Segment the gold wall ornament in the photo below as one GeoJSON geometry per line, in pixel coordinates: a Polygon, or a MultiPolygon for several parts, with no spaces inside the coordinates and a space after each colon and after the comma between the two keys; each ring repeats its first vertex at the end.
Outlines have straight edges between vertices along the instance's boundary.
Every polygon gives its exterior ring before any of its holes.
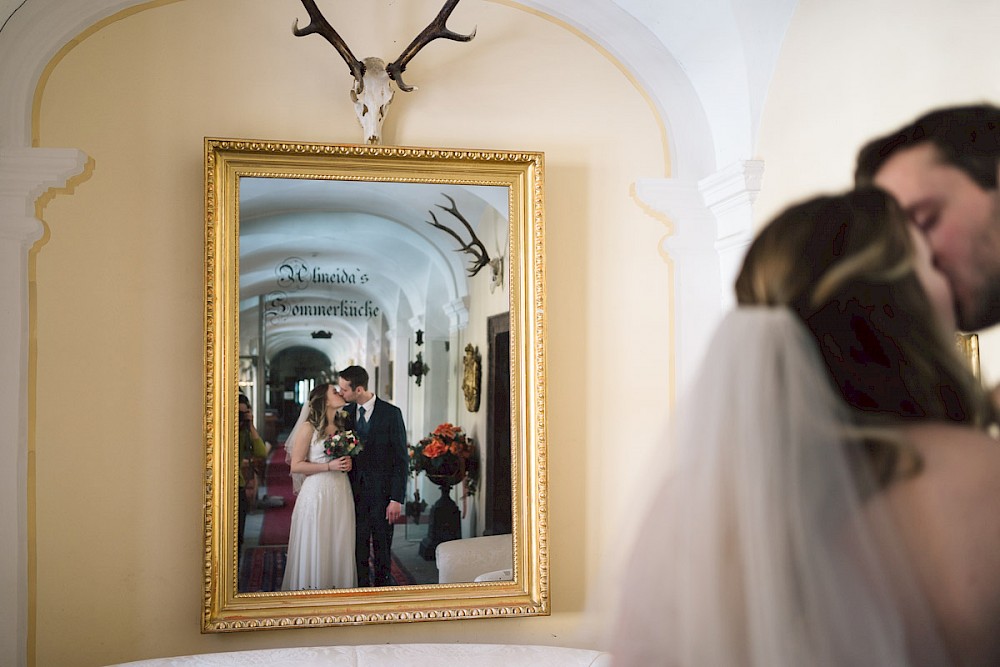
{"type": "Polygon", "coordinates": [[[956,344],[963,357],[966,361],[969,368],[977,379],[981,379],[981,368],[979,346],[979,338],[977,334],[973,333],[956,333],[955,338],[956,344]]]}
{"type": "MultiPolygon", "coordinates": [[[[543,172],[543,155],[536,152],[353,145],[205,138],[205,260],[204,563],[202,629],[205,633],[403,622],[537,616],[550,614],[548,555],[543,172]],[[408,402],[429,405],[424,396],[454,396],[464,379],[462,365],[425,376],[419,395],[409,380],[404,360],[413,319],[437,341],[464,333],[470,317],[462,308],[508,318],[510,329],[510,401],[501,414],[509,423],[511,536],[513,580],[507,581],[414,584],[346,590],[242,590],[241,558],[248,554],[238,543],[238,462],[237,403],[240,355],[251,346],[268,364],[276,353],[302,346],[323,351],[338,368],[354,363],[389,372],[377,379],[417,433],[440,421],[436,415],[406,414],[408,402]],[[464,262],[443,235],[428,234],[424,214],[444,191],[476,222],[478,234],[502,243],[511,278],[508,291],[489,302],[469,288],[464,262]],[[378,317],[352,317],[336,304],[370,301],[379,305],[378,317]],[[329,280],[332,265],[351,269],[358,280],[335,283],[329,280]],[[274,260],[300,258],[293,273],[275,275],[274,260]],[[313,257],[328,245],[336,250],[337,261],[313,257]],[[315,331],[331,332],[330,338],[313,338],[315,331]],[[327,306],[339,316],[318,316],[327,306]]],[[[253,391],[291,394],[272,366],[264,365],[253,391]]],[[[476,498],[491,494],[486,483],[476,498]]]]}
{"type": "Polygon", "coordinates": [[[468,412],[478,412],[480,404],[481,374],[481,356],[479,350],[470,343],[465,346],[463,381],[462,387],[465,398],[466,405],[468,412]]]}

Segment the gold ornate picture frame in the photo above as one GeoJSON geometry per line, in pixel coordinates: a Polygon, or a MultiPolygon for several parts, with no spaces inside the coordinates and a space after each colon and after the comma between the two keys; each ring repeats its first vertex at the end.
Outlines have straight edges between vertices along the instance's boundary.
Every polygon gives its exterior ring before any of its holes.
{"type": "Polygon", "coordinates": [[[205,469],[203,633],[549,614],[546,476],[543,161],[542,153],[307,143],[216,138],[205,138],[205,469]],[[407,418],[408,443],[416,443],[436,421],[452,421],[467,429],[486,464],[489,446],[505,448],[498,460],[510,460],[509,471],[491,470],[474,496],[465,496],[461,548],[490,529],[481,519],[498,511],[489,507],[491,486],[509,507],[510,569],[500,580],[407,583],[390,586],[336,590],[241,590],[241,550],[238,540],[240,478],[237,399],[242,392],[251,397],[262,434],[270,441],[287,425],[290,405],[302,398],[278,379],[276,354],[314,345],[334,370],[356,363],[375,367],[372,385],[380,397],[392,397],[407,418]],[[487,346],[486,319],[501,316],[510,317],[508,398],[493,387],[493,405],[507,405],[510,415],[472,415],[465,410],[462,355],[467,344],[487,346]],[[418,387],[406,371],[418,353],[429,360],[423,386],[418,387]],[[464,223],[483,251],[455,252],[468,244],[464,223]],[[489,433],[487,423],[510,423],[509,433],[489,433]]]}

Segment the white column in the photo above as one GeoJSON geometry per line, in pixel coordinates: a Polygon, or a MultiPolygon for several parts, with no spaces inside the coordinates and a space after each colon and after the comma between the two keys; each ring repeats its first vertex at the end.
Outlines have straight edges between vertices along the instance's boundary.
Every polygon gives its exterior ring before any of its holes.
{"type": "Polygon", "coordinates": [[[401,407],[405,405],[404,415],[408,420],[406,424],[408,430],[414,438],[419,439],[419,434],[424,433],[425,417],[424,392],[415,387],[415,380],[409,376],[409,365],[418,352],[422,352],[424,348],[415,346],[416,331],[421,330],[425,346],[426,338],[425,318],[422,313],[411,317],[408,323],[410,329],[404,346],[400,347],[396,365],[397,376],[401,375],[401,400],[405,396],[407,403],[396,403],[401,407]]]}
{"type": "Polygon", "coordinates": [[[447,355],[442,355],[447,361],[447,368],[440,369],[447,374],[447,386],[448,396],[446,397],[447,413],[446,419],[454,424],[461,413],[461,393],[462,375],[458,370],[459,366],[456,360],[461,360],[463,352],[461,344],[463,335],[469,324],[468,297],[461,297],[445,304],[443,310],[448,319],[449,325],[449,332],[448,339],[450,350],[447,355]]]}
{"type": "Polygon", "coordinates": [[[27,664],[28,617],[27,494],[28,464],[28,252],[45,230],[35,215],[35,201],[50,188],[63,186],[69,178],[82,172],[87,158],[79,150],[16,148],[0,148],[0,370],[0,455],[6,461],[15,461],[14,465],[0,466],[0,505],[7,510],[0,513],[0,664],[22,666],[27,664]]]}
{"type": "Polygon", "coordinates": [[[443,309],[449,320],[450,333],[453,333],[464,330],[468,325],[469,319],[469,314],[466,302],[466,298],[458,298],[444,305],[443,309]]]}
{"type": "Polygon", "coordinates": [[[749,160],[735,163],[711,176],[702,179],[699,183],[706,205],[716,218],[716,237],[715,246],[719,256],[724,308],[735,304],[734,284],[746,250],[755,235],[752,206],[761,188],[764,168],[763,160],[749,160]]]}
{"type": "Polygon", "coordinates": [[[412,438],[412,414],[409,409],[409,403],[410,391],[408,374],[409,334],[406,327],[398,326],[387,334],[392,342],[393,374],[391,380],[393,384],[393,397],[391,402],[402,410],[404,414],[404,422],[408,433],[412,438]]]}
{"type": "Polygon", "coordinates": [[[745,249],[753,237],[752,205],[759,191],[764,166],[762,161],[741,161],[697,181],[672,179],[647,179],[636,182],[636,195],[642,202],[671,219],[674,224],[674,233],[663,242],[663,250],[673,259],[676,382],[678,391],[684,390],[706,351],[708,340],[721,316],[734,303],[733,284],[745,249]]]}

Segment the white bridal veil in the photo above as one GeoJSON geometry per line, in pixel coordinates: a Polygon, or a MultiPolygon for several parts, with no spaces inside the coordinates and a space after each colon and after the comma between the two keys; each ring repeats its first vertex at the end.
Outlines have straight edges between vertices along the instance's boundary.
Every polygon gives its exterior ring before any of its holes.
{"type": "MultiPolygon", "coordinates": [[[[286,457],[286,463],[290,464],[292,452],[296,438],[304,427],[309,413],[309,402],[308,397],[304,402],[296,422],[285,441],[286,457]]],[[[290,473],[292,479],[293,493],[298,494],[305,477],[305,475],[297,473],[290,473]]]]}
{"type": "Polygon", "coordinates": [[[946,655],[882,503],[865,502],[858,492],[845,433],[847,411],[832,389],[814,341],[792,312],[782,308],[738,308],[725,317],[711,343],[708,356],[676,419],[675,466],[661,491],[627,566],[626,584],[613,651],[617,665],[670,665],[676,667],[752,665],[757,667],[946,664],[946,655]]]}

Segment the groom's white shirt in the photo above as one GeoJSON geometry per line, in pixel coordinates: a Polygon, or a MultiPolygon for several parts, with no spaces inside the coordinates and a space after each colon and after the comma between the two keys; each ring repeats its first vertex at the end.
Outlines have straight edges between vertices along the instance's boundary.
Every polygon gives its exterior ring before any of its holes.
{"type": "MultiPolygon", "coordinates": [[[[359,408],[363,407],[365,412],[364,413],[364,418],[366,423],[371,419],[374,407],[376,401],[376,397],[374,393],[373,393],[371,398],[363,404],[358,405],[359,408]]],[[[361,414],[356,412],[356,420],[357,418],[357,414],[361,414]]]]}

